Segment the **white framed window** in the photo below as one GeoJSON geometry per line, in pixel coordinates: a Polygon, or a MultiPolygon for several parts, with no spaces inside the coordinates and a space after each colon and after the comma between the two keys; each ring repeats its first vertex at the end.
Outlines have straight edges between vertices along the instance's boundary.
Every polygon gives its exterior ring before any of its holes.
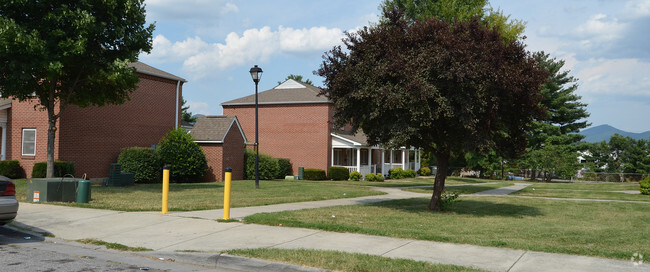
{"type": "Polygon", "coordinates": [[[25,156],[35,156],[36,138],[36,129],[23,129],[22,142],[22,155],[25,156]]]}

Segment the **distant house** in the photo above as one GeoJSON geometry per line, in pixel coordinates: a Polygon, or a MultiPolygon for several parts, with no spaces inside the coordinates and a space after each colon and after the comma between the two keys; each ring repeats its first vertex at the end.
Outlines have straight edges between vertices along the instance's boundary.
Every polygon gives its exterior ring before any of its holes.
{"type": "Polygon", "coordinates": [[[191,134],[196,142],[202,149],[206,155],[209,171],[204,177],[204,181],[223,181],[226,167],[232,168],[232,180],[241,180],[244,176],[244,153],[246,138],[236,116],[200,116],[192,129],[191,134]]]}
{"type": "MultiPolygon", "coordinates": [[[[169,131],[179,126],[182,86],[187,80],[139,62],[130,64],[135,68],[140,79],[137,89],[124,104],[81,108],[71,104],[63,111],[57,125],[54,157],[58,160],[75,162],[76,176],[87,174],[89,178],[100,179],[108,176],[110,163],[115,162],[122,148],[135,146],[148,147],[156,144],[169,131]]],[[[4,97],[0,102],[0,127],[2,131],[1,160],[18,160],[27,177],[31,176],[34,163],[46,161],[47,129],[47,112],[34,109],[37,99],[21,102],[4,97]]]]}
{"type": "MultiPolygon", "coordinates": [[[[416,170],[420,169],[419,151],[411,148],[402,148],[398,150],[387,150],[381,147],[369,145],[364,134],[359,132],[354,135],[350,133],[349,129],[333,127],[333,104],[326,97],[318,95],[321,89],[308,84],[289,79],[276,87],[258,94],[259,116],[259,148],[260,152],[269,154],[277,158],[287,158],[292,161],[294,174],[299,167],[325,169],[331,166],[342,166],[347,168],[351,171],[358,171],[363,174],[372,172],[387,174],[389,169],[394,168],[412,169],[416,170]]],[[[255,127],[255,98],[253,94],[248,96],[222,103],[223,113],[230,116],[237,116],[244,133],[249,136],[249,143],[254,143],[255,127]]]]}

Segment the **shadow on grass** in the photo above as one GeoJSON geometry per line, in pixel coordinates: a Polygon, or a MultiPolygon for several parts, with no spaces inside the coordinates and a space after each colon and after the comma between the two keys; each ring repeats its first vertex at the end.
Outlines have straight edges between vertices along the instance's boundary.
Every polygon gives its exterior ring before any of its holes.
{"type": "MultiPolygon", "coordinates": [[[[487,216],[495,216],[521,218],[527,216],[542,216],[544,215],[538,208],[529,206],[504,203],[496,203],[488,201],[483,201],[462,199],[454,203],[450,210],[442,212],[449,214],[468,215],[480,217],[487,216]]],[[[416,213],[429,212],[428,207],[430,199],[424,198],[407,199],[390,201],[368,204],[366,205],[393,209],[410,213],[416,213]]]]}

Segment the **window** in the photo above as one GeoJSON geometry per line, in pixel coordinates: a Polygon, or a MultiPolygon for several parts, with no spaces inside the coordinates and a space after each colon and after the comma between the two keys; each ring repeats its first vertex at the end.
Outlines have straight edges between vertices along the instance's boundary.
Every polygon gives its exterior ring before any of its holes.
{"type": "Polygon", "coordinates": [[[22,146],[22,155],[27,156],[35,156],[36,136],[36,129],[23,129],[22,146]]]}

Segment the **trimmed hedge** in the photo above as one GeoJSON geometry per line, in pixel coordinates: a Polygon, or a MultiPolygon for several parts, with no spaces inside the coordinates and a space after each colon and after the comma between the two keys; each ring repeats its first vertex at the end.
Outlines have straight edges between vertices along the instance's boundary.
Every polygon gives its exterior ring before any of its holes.
{"type": "Polygon", "coordinates": [[[379,182],[383,182],[385,178],[384,178],[383,174],[379,173],[378,173],[374,176],[376,176],[375,179],[375,181],[379,182]]]}
{"type": "Polygon", "coordinates": [[[354,172],[351,172],[349,176],[350,176],[349,179],[351,181],[360,181],[362,177],[362,175],[361,173],[357,171],[352,171],[354,172]]]}
{"type": "Polygon", "coordinates": [[[400,168],[392,168],[394,169],[389,169],[389,178],[392,179],[401,179],[402,177],[402,172],[405,171],[400,168]]]}
{"type": "Polygon", "coordinates": [[[328,168],[328,178],[331,180],[348,180],[350,174],[348,169],[344,167],[337,166],[333,166],[328,168]]]}
{"type": "Polygon", "coordinates": [[[639,182],[640,186],[640,190],[641,194],[646,195],[650,195],[650,177],[646,177],[646,178],[642,180],[639,182]]]}
{"type": "Polygon", "coordinates": [[[158,145],[158,151],[163,165],[170,165],[170,178],[176,182],[198,182],[208,171],[207,161],[204,153],[200,146],[196,143],[191,135],[184,128],[179,128],[168,132],[160,141],[158,145]]]}
{"type": "Polygon", "coordinates": [[[432,172],[431,172],[430,168],[425,166],[426,167],[422,167],[418,170],[418,174],[421,176],[427,176],[431,175],[432,172]]]}
{"type": "Polygon", "coordinates": [[[284,179],[286,175],[287,176],[292,176],[293,174],[293,167],[291,162],[290,159],[286,158],[279,158],[277,159],[278,165],[278,173],[276,177],[276,178],[280,179],[284,179]]]}
{"type": "MultiPolygon", "coordinates": [[[[69,174],[74,176],[75,174],[74,162],[55,161],[54,166],[54,177],[63,177],[69,174]]],[[[32,171],[31,178],[45,178],[47,169],[47,162],[39,162],[35,163],[32,171]]]]}
{"type": "Polygon", "coordinates": [[[117,161],[121,166],[121,172],[127,172],[134,173],[134,183],[161,183],[162,167],[160,156],[155,149],[143,147],[131,147],[129,148],[123,148],[120,153],[117,161]]]}
{"type": "Polygon", "coordinates": [[[327,178],[325,170],[309,168],[304,170],[304,179],[307,180],[326,180],[327,178]]]}
{"type": "Polygon", "coordinates": [[[9,160],[5,161],[0,161],[0,175],[13,179],[22,177],[23,169],[21,168],[18,160],[9,160]]]}
{"type": "MultiPolygon", "coordinates": [[[[272,180],[278,177],[279,169],[279,165],[278,160],[267,154],[261,153],[259,155],[259,180],[272,180]]],[[[255,166],[256,152],[253,150],[246,150],[245,154],[244,179],[249,180],[255,180],[255,166]]]]}
{"type": "Polygon", "coordinates": [[[367,173],[364,177],[365,181],[372,182],[376,181],[376,175],[372,173],[367,173]]]}

